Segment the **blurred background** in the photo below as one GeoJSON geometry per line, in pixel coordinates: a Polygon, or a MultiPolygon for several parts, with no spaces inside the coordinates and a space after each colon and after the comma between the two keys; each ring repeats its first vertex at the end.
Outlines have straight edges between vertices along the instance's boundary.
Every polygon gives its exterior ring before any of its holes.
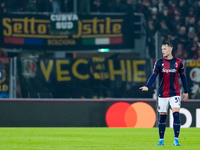
{"type": "Polygon", "coordinates": [[[166,0],[67,0],[0,0],[1,12],[1,29],[0,42],[2,62],[5,64],[1,66],[1,97],[20,98],[104,98],[108,97],[117,98],[153,98],[154,91],[152,87],[149,93],[141,93],[137,88],[144,85],[151,74],[152,68],[156,58],[162,57],[161,55],[160,42],[168,40],[174,44],[173,55],[181,59],[186,62],[189,61],[186,66],[186,73],[190,86],[190,98],[199,98],[199,63],[191,66],[189,59],[193,62],[200,59],[200,45],[199,41],[200,33],[200,0],[180,0],[178,1],[166,0]],[[13,61],[4,62],[6,57],[13,61]]]}
{"type": "Polygon", "coordinates": [[[145,85],[152,71],[155,60],[161,57],[161,45],[162,41],[170,41],[174,44],[173,55],[183,60],[185,68],[185,72],[188,82],[190,100],[200,101],[200,36],[200,0],[0,0],[0,89],[0,97],[3,99],[25,100],[38,99],[36,100],[44,99],[53,100],[57,99],[84,100],[89,99],[95,101],[106,99],[138,99],[155,100],[157,95],[155,83],[148,92],[141,92],[138,87],[145,85]]]}

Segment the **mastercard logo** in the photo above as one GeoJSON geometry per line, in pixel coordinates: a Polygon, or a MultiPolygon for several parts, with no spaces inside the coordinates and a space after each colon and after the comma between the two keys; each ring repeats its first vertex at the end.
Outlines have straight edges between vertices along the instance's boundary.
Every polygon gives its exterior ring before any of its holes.
{"type": "Polygon", "coordinates": [[[144,128],[150,128],[154,127],[156,120],[156,114],[154,110],[149,104],[142,102],[138,102],[131,104],[124,102],[119,102],[110,106],[106,113],[106,122],[108,127],[125,127],[144,128]]]}

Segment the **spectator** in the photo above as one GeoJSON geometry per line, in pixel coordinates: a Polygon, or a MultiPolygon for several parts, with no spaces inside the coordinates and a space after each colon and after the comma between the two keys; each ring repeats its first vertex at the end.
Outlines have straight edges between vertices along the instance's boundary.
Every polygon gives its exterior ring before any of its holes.
{"type": "Polygon", "coordinates": [[[6,51],[4,51],[1,47],[0,49],[0,58],[5,57],[7,57],[8,56],[6,51]]]}
{"type": "Polygon", "coordinates": [[[196,0],[198,1],[195,1],[193,6],[194,10],[194,13],[197,18],[200,19],[200,15],[199,17],[200,11],[200,0],[196,0]]]}
{"type": "Polygon", "coordinates": [[[193,4],[195,4],[193,3],[197,0],[186,0],[187,5],[191,6],[193,4]]]}
{"type": "Polygon", "coordinates": [[[159,0],[158,5],[158,9],[160,14],[163,10],[164,6],[164,4],[163,0],[159,0]]]}
{"type": "Polygon", "coordinates": [[[29,0],[29,1],[26,7],[26,11],[29,12],[37,12],[38,11],[36,3],[36,0],[29,0]]]}
{"type": "Polygon", "coordinates": [[[158,5],[158,1],[156,0],[151,0],[151,5],[150,3],[151,7],[157,7],[158,5]]]}
{"type": "Polygon", "coordinates": [[[60,0],[50,0],[50,2],[52,5],[53,13],[60,13],[61,12],[60,9],[61,8],[60,4],[60,0]]]}
{"type": "Polygon", "coordinates": [[[109,8],[111,12],[120,12],[118,13],[122,12],[126,12],[126,5],[123,4],[121,0],[115,0],[111,5],[109,8]]]}
{"type": "Polygon", "coordinates": [[[168,28],[165,20],[162,20],[160,23],[161,26],[159,31],[164,35],[170,34],[169,33],[169,29],[168,28]]]}
{"type": "Polygon", "coordinates": [[[89,3],[93,0],[80,0],[82,1],[78,1],[78,11],[81,15],[83,13],[87,13],[92,12],[90,11],[92,7],[92,3],[89,3]]]}
{"type": "Polygon", "coordinates": [[[180,41],[181,42],[185,42],[187,38],[187,35],[185,26],[182,26],[179,28],[178,37],[180,41]]]}
{"type": "Polygon", "coordinates": [[[197,50],[197,55],[196,56],[199,61],[200,59],[200,45],[198,45],[197,50]]]}
{"type": "Polygon", "coordinates": [[[197,59],[197,54],[196,56],[197,52],[198,46],[197,44],[199,39],[195,34],[196,33],[189,33],[188,35],[189,39],[186,43],[186,48],[188,52],[188,57],[190,58],[197,59]]]}
{"type": "Polygon", "coordinates": [[[187,53],[185,49],[184,50],[184,45],[181,43],[180,42],[177,46],[177,48],[174,53],[174,56],[178,58],[182,59],[182,60],[187,58],[187,53]]]}
{"type": "Polygon", "coordinates": [[[136,2],[136,12],[143,13],[146,19],[147,20],[148,20],[147,17],[148,19],[149,11],[148,9],[149,3],[145,1],[142,1],[142,3],[138,2],[137,4],[136,2]]]}
{"type": "Polygon", "coordinates": [[[168,12],[169,10],[169,15],[170,19],[174,20],[175,12],[175,11],[177,8],[176,3],[174,1],[170,0],[169,3],[168,12]]]}
{"type": "Polygon", "coordinates": [[[6,13],[7,12],[6,5],[5,1],[3,0],[1,1],[0,2],[0,13],[6,13]]]}
{"type": "Polygon", "coordinates": [[[174,19],[176,19],[172,22],[171,22],[170,26],[171,24],[171,31],[174,33],[176,33],[180,27],[184,24],[182,20],[181,21],[181,17],[179,13],[178,15],[176,15],[174,19]]]}
{"type": "Polygon", "coordinates": [[[148,37],[153,37],[153,36],[156,32],[156,31],[153,19],[151,19],[148,21],[148,25],[147,34],[150,36],[148,37]]]}
{"type": "MultiPolygon", "coordinates": [[[[73,12],[74,11],[73,8],[73,0],[61,0],[61,12],[73,12]]],[[[80,0],[82,1],[86,3],[86,4],[82,4],[85,6],[87,4],[88,6],[88,1],[90,0],[80,0]]]]}
{"type": "Polygon", "coordinates": [[[15,11],[20,12],[24,12],[27,4],[27,1],[25,0],[26,1],[22,0],[17,0],[17,7],[16,5],[17,10],[15,11]]]}
{"type": "Polygon", "coordinates": [[[186,4],[185,0],[180,0],[178,4],[178,9],[179,7],[180,13],[184,16],[186,16],[188,13],[188,8],[186,4]]]}
{"type": "Polygon", "coordinates": [[[91,12],[104,12],[104,6],[101,0],[92,0],[91,8],[91,12]]]}
{"type": "Polygon", "coordinates": [[[188,14],[189,17],[194,17],[195,16],[194,12],[194,8],[190,8],[188,14]]]}
{"type": "Polygon", "coordinates": [[[133,14],[135,11],[135,5],[133,1],[134,0],[127,0],[126,2],[127,4],[126,9],[126,13],[132,15],[133,15],[133,14]]]}
{"type": "Polygon", "coordinates": [[[193,43],[193,45],[190,50],[191,56],[190,54],[190,58],[194,59],[195,60],[200,60],[200,46],[198,45],[196,44],[198,43],[193,43]]]}
{"type": "Polygon", "coordinates": [[[153,58],[155,58],[155,35],[156,31],[154,23],[152,19],[148,21],[148,26],[147,35],[148,33],[147,44],[148,48],[150,57],[153,58]]]}
{"type": "Polygon", "coordinates": [[[198,56],[199,52],[199,48],[200,48],[198,44],[197,43],[199,42],[199,38],[200,37],[194,36],[193,43],[193,47],[191,49],[193,52],[193,57],[191,58],[195,59],[199,59],[199,54],[198,56]]]}
{"type": "Polygon", "coordinates": [[[189,17],[189,22],[187,26],[186,24],[187,33],[194,32],[196,33],[197,31],[197,26],[195,24],[196,20],[195,17],[191,17],[190,19],[189,17]]]}
{"type": "Polygon", "coordinates": [[[17,0],[8,0],[6,1],[7,11],[10,12],[16,12],[17,10],[16,5],[17,7],[17,0]]]}
{"type": "Polygon", "coordinates": [[[39,12],[48,12],[52,11],[51,7],[50,6],[50,1],[48,0],[37,0],[37,8],[39,12]]]}
{"type": "Polygon", "coordinates": [[[197,22],[197,34],[199,38],[200,36],[200,18],[197,22]]]}
{"type": "Polygon", "coordinates": [[[158,17],[158,19],[161,20],[165,20],[167,24],[167,26],[169,26],[170,20],[169,16],[168,9],[167,7],[163,7],[162,11],[158,14],[159,19],[158,17]]]}

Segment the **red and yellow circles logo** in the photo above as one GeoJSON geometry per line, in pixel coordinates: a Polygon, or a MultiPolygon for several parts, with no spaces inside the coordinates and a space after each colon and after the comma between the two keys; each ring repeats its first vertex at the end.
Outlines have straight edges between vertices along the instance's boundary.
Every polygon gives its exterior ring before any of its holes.
{"type": "Polygon", "coordinates": [[[110,127],[125,127],[144,128],[150,128],[154,127],[156,120],[156,115],[154,110],[149,104],[142,102],[138,102],[131,104],[124,102],[118,102],[109,107],[106,114],[106,122],[109,128],[110,127]]]}

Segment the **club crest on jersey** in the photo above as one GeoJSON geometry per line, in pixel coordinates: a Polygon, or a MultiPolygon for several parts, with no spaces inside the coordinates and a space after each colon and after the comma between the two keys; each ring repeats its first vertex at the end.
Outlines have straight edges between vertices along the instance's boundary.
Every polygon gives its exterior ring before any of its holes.
{"type": "Polygon", "coordinates": [[[175,65],[176,69],[178,67],[178,63],[176,61],[175,65]]]}

